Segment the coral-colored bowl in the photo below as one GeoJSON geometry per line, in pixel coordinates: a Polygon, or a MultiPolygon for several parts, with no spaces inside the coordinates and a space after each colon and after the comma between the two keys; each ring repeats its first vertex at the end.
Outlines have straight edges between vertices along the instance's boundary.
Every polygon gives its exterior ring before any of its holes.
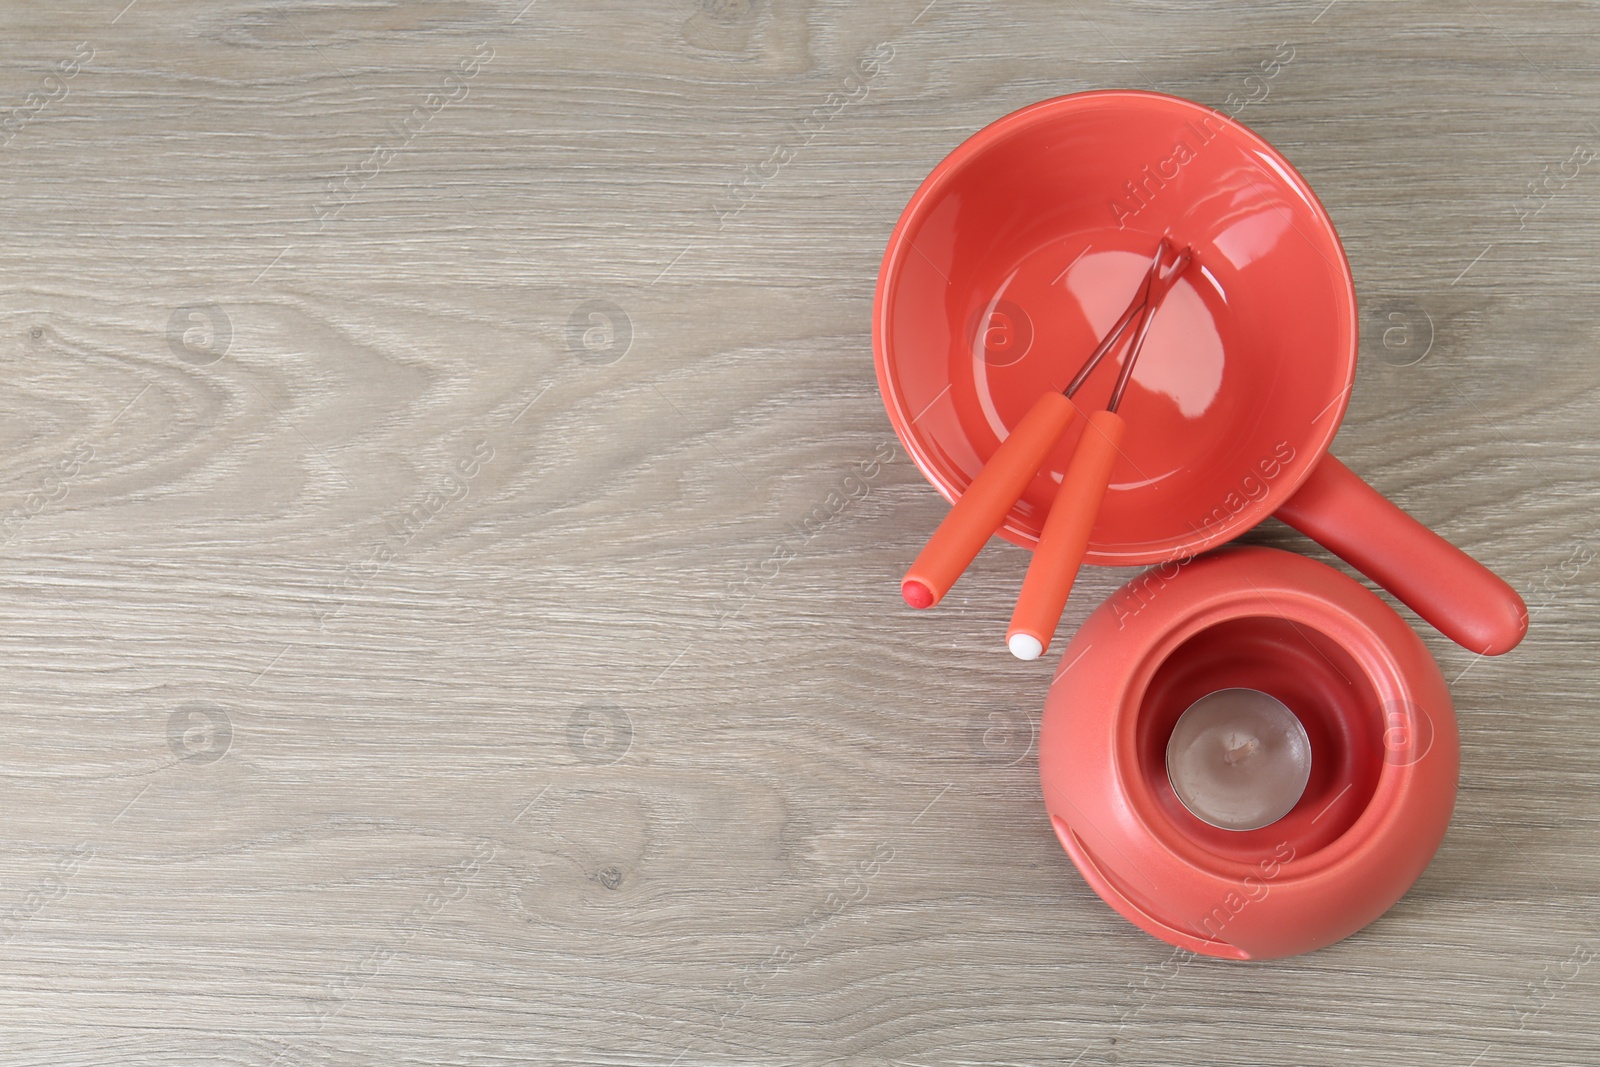
{"type": "MultiPolygon", "coordinates": [[[[1043,391],[1062,387],[1134,294],[1162,234],[1194,251],[1194,265],[1166,297],[1146,339],[1122,406],[1131,428],[1089,544],[1088,561],[1108,565],[1149,564],[1219,545],[1267,516],[1306,479],[1337,430],[1354,377],[1357,349],[1356,300],[1347,260],[1325,209],[1292,166],[1253,132],[1211,108],[1163,94],[1112,90],[1081,93],[1033,104],[985,127],[955,149],[912,196],[888,245],[879,281],[876,335],[880,383],[895,427],[929,480],[953,499],[1043,391]]],[[[1081,426],[1073,426],[1009,516],[1000,535],[1023,547],[1033,547],[1081,426]]],[[[1117,370],[1107,365],[1076,396],[1085,411],[1104,405],[1117,370]]]]}
{"type": "Polygon", "coordinates": [[[1394,611],[1357,582],[1316,561],[1271,548],[1226,548],[1183,563],[1164,564],[1131,581],[1093,612],[1063,655],[1064,667],[1050,690],[1040,736],[1040,769],[1045,801],[1057,835],[1089,885],[1118,912],[1153,936],[1198,953],[1233,959],[1271,959],[1322,948],[1363,928],[1395,903],[1423,872],[1442,840],[1453,808],[1460,759],[1456,722],[1446,683],[1420,639],[1394,611]],[[1176,798],[1165,769],[1166,745],[1178,716],[1201,695],[1231,687],[1255,688],[1282,700],[1304,724],[1312,745],[1311,778],[1298,804],[1278,822],[1250,832],[1223,830],[1200,821],[1176,798]]]}
{"type": "MultiPolygon", "coordinates": [[[[958,497],[1043,392],[1062,388],[1134,294],[1162,234],[1193,250],[1195,262],[1165,299],[1151,326],[1120,410],[1130,424],[1087,547],[1086,561],[1106,565],[1150,564],[1218,546],[1275,513],[1351,562],[1452,638],[1476,652],[1499,654],[1516,645],[1526,631],[1527,609],[1512,589],[1453,545],[1424,528],[1326,452],[1347,406],[1357,362],[1356,300],[1350,269],[1330,218],[1302,176],[1256,133],[1211,108],[1164,94],[1118,90],[1082,93],[1040,102],[997,120],[958,146],[915,191],[890,238],[879,275],[874,314],[874,347],[879,383],[891,423],[922,472],[950,501],[958,497]]],[[[1032,549],[1084,423],[1066,433],[1004,521],[1000,536],[1032,549]]],[[[1104,405],[1117,374],[1110,358],[1074,398],[1086,412],[1104,405]]]]}

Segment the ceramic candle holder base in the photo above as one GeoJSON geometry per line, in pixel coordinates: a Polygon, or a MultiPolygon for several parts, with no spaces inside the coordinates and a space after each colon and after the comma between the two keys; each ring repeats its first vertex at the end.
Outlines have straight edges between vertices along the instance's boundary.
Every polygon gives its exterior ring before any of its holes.
{"type": "Polygon", "coordinates": [[[1157,938],[1198,953],[1231,959],[1270,959],[1311,951],[1351,935],[1390,908],[1420,876],[1440,844],[1453,809],[1459,765],[1458,730],[1446,683],[1421,640],[1395,612],[1360,584],[1321,563],[1275,549],[1243,546],[1157,567],[1127,584],[1093,613],[1065,651],[1048,699],[1040,736],[1040,767],[1046,805],[1057,835],[1089,885],[1121,915],[1157,938]],[[1310,777],[1298,803],[1282,818],[1259,829],[1236,831],[1210,825],[1189,812],[1171,787],[1165,761],[1168,740],[1181,713],[1204,695],[1237,686],[1271,694],[1293,710],[1310,737],[1310,777]]]}

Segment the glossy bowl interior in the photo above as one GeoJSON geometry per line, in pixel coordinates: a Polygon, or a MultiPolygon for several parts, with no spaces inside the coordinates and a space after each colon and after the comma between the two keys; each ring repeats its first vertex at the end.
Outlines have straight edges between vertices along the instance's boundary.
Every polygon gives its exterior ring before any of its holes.
{"type": "MultiPolygon", "coordinates": [[[[1357,347],[1355,298],[1348,264],[1327,213],[1295,169],[1253,132],[1206,107],[1162,94],[1106,90],[1047,100],[1001,119],[960,145],[916,191],[891,238],[879,277],[874,329],[877,372],[892,424],[925,475],[948,499],[955,499],[1044,389],[1060,389],[1129,302],[1163,233],[1194,249],[1195,262],[1165,301],[1150,331],[1121,409],[1130,427],[1089,547],[1088,560],[1104,564],[1148,563],[1196,552],[1229,539],[1266,516],[1301,483],[1334,436],[1352,385],[1357,347]]],[[[1032,548],[1083,422],[1077,420],[1006,520],[1001,536],[1032,548]]],[[[1075,397],[1085,412],[1104,406],[1122,356],[1119,350],[1075,397]]]]}

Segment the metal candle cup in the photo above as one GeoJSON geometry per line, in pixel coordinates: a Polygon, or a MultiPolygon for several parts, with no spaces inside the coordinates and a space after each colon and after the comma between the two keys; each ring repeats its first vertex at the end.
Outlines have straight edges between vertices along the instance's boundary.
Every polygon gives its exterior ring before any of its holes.
{"type": "Polygon", "coordinates": [[[1283,702],[1256,689],[1230,688],[1210,693],[1190,705],[1175,725],[1166,749],[1166,770],[1174,792],[1188,810],[1211,826],[1236,831],[1255,830],[1276,822],[1291,811],[1303,795],[1311,770],[1311,747],[1305,728],[1283,702]]]}

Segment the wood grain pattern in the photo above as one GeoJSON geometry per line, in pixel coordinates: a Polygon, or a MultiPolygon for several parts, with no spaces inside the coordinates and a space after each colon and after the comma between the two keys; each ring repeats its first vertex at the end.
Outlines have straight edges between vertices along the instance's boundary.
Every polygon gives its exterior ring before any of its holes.
{"type": "MultiPolygon", "coordinates": [[[[1599,149],[1600,45],[1590,4],[1189,3],[1017,0],[344,3],[309,0],[73,0],[12,8],[0,47],[0,544],[0,645],[7,725],[0,746],[0,1064],[988,1063],[1590,1065],[1600,1061],[1600,884],[1595,567],[1599,399],[1596,168],[1560,171],[1576,148],[1599,149]],[[992,545],[937,614],[899,608],[897,576],[943,508],[896,445],[875,390],[868,332],[873,278],[893,219],[930,166],[981,124],[1036,98],[1099,86],[1155,87],[1219,106],[1284,42],[1295,57],[1240,114],[1305,171],[1341,227],[1363,299],[1362,372],[1336,452],[1372,483],[1512,580],[1536,608],[1530,638],[1512,657],[1479,661],[1424,630],[1455,691],[1464,731],[1462,799],[1444,849],[1411,894],[1361,935],[1304,958],[1246,967],[1177,959],[1098,902],[1054,843],[1038,792],[1031,740],[1054,660],[1019,666],[1000,644],[1024,553],[992,545]],[[860,63],[885,43],[893,57],[861,84],[860,63]]],[[[1068,609],[1073,624],[1129,574],[1090,569],[1068,609]]],[[[1324,554],[1273,523],[1248,539],[1324,554]]]]}

